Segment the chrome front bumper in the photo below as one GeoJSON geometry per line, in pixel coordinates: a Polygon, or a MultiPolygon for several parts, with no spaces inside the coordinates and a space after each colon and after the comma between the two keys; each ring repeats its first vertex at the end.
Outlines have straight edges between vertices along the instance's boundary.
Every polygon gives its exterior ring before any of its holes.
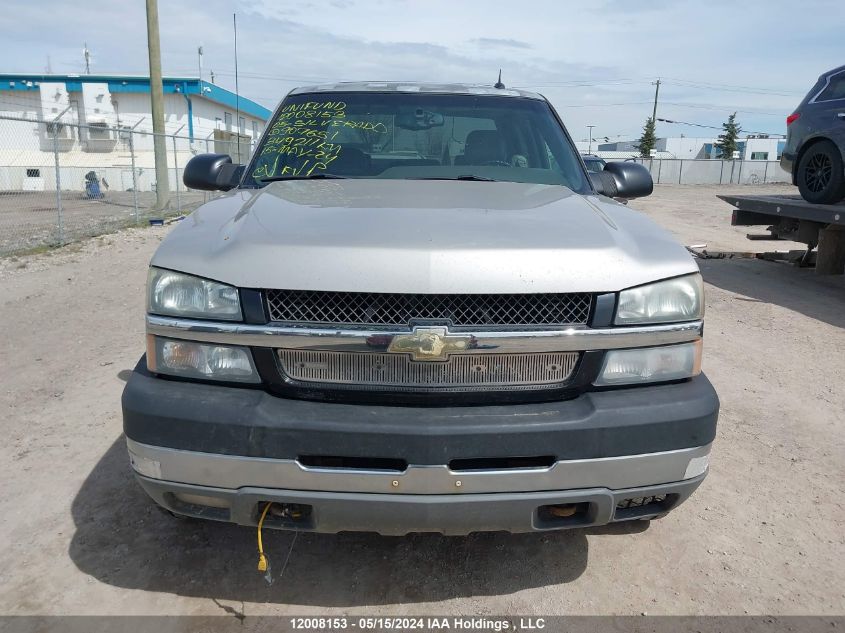
{"type": "Polygon", "coordinates": [[[130,460],[141,485],[157,503],[176,513],[254,526],[261,508],[268,502],[309,507],[308,515],[299,522],[271,521],[268,527],[326,532],[371,531],[392,535],[429,531],[456,534],[494,530],[518,532],[588,526],[665,514],[686,499],[702,481],[707,471],[710,446],[607,458],[558,461],[548,468],[452,472],[447,466],[409,466],[403,471],[376,471],[306,467],[295,460],[257,458],[202,453],[157,447],[127,440],[130,460]],[[543,507],[576,504],[579,510],[576,516],[550,519],[543,507]],[[620,509],[619,505],[631,498],[661,497],[660,502],[634,509],[620,509]]]}
{"type": "Polygon", "coordinates": [[[304,466],[296,460],[260,458],[195,452],[146,445],[127,439],[130,461],[135,471],[144,476],[156,479],[228,489],[255,487],[337,492],[428,495],[542,491],[600,487],[612,489],[651,485],[684,480],[704,474],[708,468],[710,445],[664,452],[593,459],[561,460],[546,468],[452,471],[445,465],[410,465],[403,471],[326,468],[304,466]]]}

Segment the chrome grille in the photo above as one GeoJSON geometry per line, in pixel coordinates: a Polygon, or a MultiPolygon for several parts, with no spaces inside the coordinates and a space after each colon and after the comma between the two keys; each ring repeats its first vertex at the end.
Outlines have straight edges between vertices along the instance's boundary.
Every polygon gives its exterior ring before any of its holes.
{"type": "Polygon", "coordinates": [[[357,325],[364,326],[406,326],[414,320],[431,320],[448,321],[454,326],[551,326],[587,324],[592,298],[590,293],[488,294],[421,294],[373,293],[285,290],[266,290],[266,297],[271,321],[292,323],[357,325]]]}
{"type": "Polygon", "coordinates": [[[557,352],[526,354],[453,354],[445,361],[414,361],[406,354],[363,352],[307,351],[281,349],[277,351],[282,372],[291,379],[303,382],[350,386],[406,388],[428,390],[461,390],[508,387],[523,388],[538,388],[565,383],[573,373],[579,354],[575,352],[557,352]]]}

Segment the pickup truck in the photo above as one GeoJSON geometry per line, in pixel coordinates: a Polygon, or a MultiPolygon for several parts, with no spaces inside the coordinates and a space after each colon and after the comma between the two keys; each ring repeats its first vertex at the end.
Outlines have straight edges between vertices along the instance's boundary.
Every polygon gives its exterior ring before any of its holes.
{"type": "Polygon", "coordinates": [[[276,108],[247,166],[234,165],[227,154],[197,155],[186,166],[183,181],[190,188],[224,192],[188,216],[164,239],[151,261],[147,287],[146,350],[125,387],[121,404],[130,462],[140,485],[160,505],[175,515],[302,531],[371,531],[392,536],[415,532],[540,531],[661,517],[690,497],[707,472],[720,402],[701,368],[704,304],[702,277],[690,254],[644,215],[613,200],[651,194],[652,180],[641,164],[612,162],[600,173],[588,174],[560,118],[542,95],[499,87],[394,83],[344,83],[295,89],[276,108]]]}

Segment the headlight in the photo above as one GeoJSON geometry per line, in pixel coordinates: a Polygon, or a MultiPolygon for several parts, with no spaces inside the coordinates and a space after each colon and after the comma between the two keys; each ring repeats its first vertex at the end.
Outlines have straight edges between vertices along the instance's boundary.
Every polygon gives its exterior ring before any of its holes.
{"type": "Polygon", "coordinates": [[[619,297],[619,304],[615,320],[617,325],[652,323],[661,323],[694,320],[702,318],[704,314],[703,287],[702,276],[698,273],[654,283],[622,291],[619,297]]]}
{"type": "Polygon", "coordinates": [[[185,274],[151,267],[148,276],[148,302],[147,309],[150,313],[169,316],[194,317],[227,320],[242,320],[237,288],[185,274]]]}
{"type": "Polygon", "coordinates": [[[660,347],[614,350],[607,352],[603,367],[595,384],[601,386],[676,380],[693,377],[700,373],[702,342],[700,341],[660,347]]]}
{"type": "Polygon", "coordinates": [[[147,359],[148,369],[152,372],[182,377],[240,382],[257,383],[260,379],[254,365],[249,349],[244,347],[209,344],[162,338],[149,335],[148,340],[147,359]]]}

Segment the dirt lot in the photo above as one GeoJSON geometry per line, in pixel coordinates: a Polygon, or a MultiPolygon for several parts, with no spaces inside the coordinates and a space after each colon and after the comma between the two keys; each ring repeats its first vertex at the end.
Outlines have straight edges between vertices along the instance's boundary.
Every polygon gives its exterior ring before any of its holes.
{"type": "MultiPolygon", "coordinates": [[[[139,221],[144,222],[151,217],[162,217],[161,213],[151,209],[155,202],[155,194],[151,192],[138,192],[137,202],[139,209],[136,218],[135,199],[131,192],[105,191],[102,199],[87,199],[82,191],[62,191],[61,237],[65,242],[118,230],[139,221]]],[[[56,197],[55,191],[29,192],[5,192],[0,192],[0,256],[7,255],[58,244],[60,238],[56,197]]],[[[188,192],[182,191],[178,199],[173,192],[171,215],[177,208],[191,210],[203,202],[203,192],[192,191],[188,192]]]]}
{"type": "MultiPolygon", "coordinates": [[[[126,377],[143,350],[143,286],[147,262],[167,228],[124,231],[45,255],[0,260],[0,432],[4,439],[0,448],[0,612],[7,614],[247,614],[339,612],[353,613],[588,614],[842,613],[845,602],[845,532],[843,502],[845,487],[845,280],[817,277],[809,270],[758,260],[701,260],[708,288],[705,369],[721,396],[722,410],[710,475],[690,502],[661,521],[538,535],[483,534],[463,538],[422,535],[399,538],[347,534],[335,536],[270,532],[265,540],[277,573],[290,550],[285,576],[269,587],[255,570],[255,535],[252,529],[208,523],[185,523],[169,519],[153,509],[130,475],[121,434],[120,395],[126,377]]],[[[650,198],[633,203],[688,243],[733,250],[789,248],[790,244],[748,242],[742,229],[728,227],[730,208],[713,196],[724,189],[706,186],[663,186],[650,198]]],[[[739,187],[743,193],[786,191],[787,187],[739,187]]]]}

